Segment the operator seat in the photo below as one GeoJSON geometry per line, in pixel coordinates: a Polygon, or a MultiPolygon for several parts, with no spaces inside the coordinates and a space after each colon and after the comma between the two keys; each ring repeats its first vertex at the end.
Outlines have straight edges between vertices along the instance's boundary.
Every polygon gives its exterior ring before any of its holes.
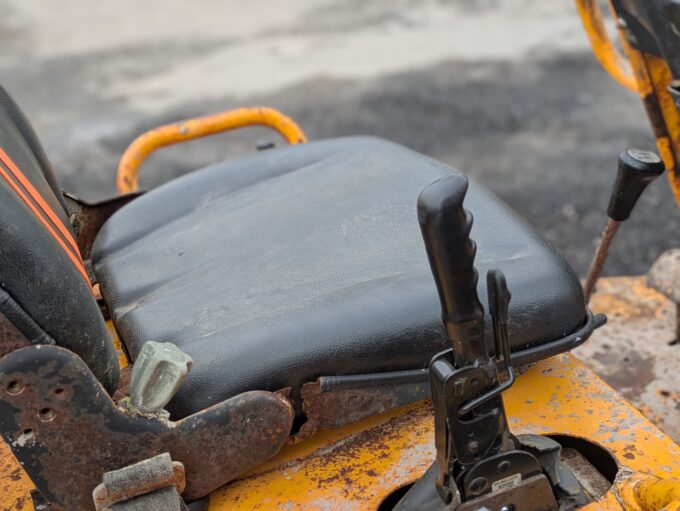
{"type": "MultiPolygon", "coordinates": [[[[431,182],[456,170],[401,146],[377,138],[357,137],[328,140],[261,152],[190,173],[142,195],[111,216],[99,232],[92,250],[93,269],[117,332],[134,360],[146,341],[172,342],[194,359],[193,371],[168,407],[174,418],[183,417],[244,391],[289,389],[300,412],[300,386],[322,376],[362,375],[424,369],[434,354],[448,347],[440,319],[440,305],[418,226],[415,203],[421,190],[431,182]]],[[[465,203],[475,217],[471,235],[479,247],[476,262],[481,274],[494,267],[503,269],[512,293],[509,330],[510,344],[519,361],[525,362],[572,348],[585,338],[574,337],[588,317],[578,278],[561,256],[502,202],[472,182],[465,203]]],[[[90,315],[102,335],[105,330],[98,312],[78,305],[86,297],[79,295],[68,303],[53,304],[62,311],[78,309],[77,316],[90,315]]],[[[50,281],[54,296],[69,296],[62,282],[50,281]]],[[[18,271],[6,257],[0,270],[4,279],[6,272],[18,271]]],[[[486,307],[485,278],[479,279],[479,292],[486,307]]],[[[84,326],[75,321],[71,329],[80,331],[84,326]]],[[[10,227],[1,219],[3,233],[10,227]]],[[[49,186],[40,191],[50,196],[49,186]]],[[[26,259],[39,256],[26,252],[26,259]]]]}
{"type": "Polygon", "coordinates": [[[56,344],[72,350],[83,359],[108,392],[114,392],[118,383],[119,370],[116,352],[89,283],[89,279],[76,245],[63,200],[48,160],[32,128],[21,111],[4,89],[0,86],[0,356],[8,352],[12,334],[3,323],[7,321],[32,344],[56,344]]]}
{"type": "MultiPolygon", "coordinates": [[[[113,215],[103,226],[93,248],[94,269],[118,331],[134,359],[146,340],[173,342],[195,359],[194,370],[169,406],[172,413],[182,416],[249,389],[275,390],[290,387],[295,398],[301,385],[322,376],[352,375],[423,369],[433,354],[447,347],[440,316],[440,306],[416,217],[416,200],[421,190],[431,182],[456,170],[401,146],[378,139],[361,137],[335,139],[265,151],[191,173],[147,193],[113,215]]],[[[482,187],[472,183],[465,202],[475,218],[471,236],[478,244],[477,266],[482,274],[494,266],[504,270],[513,296],[511,304],[510,343],[515,351],[564,337],[582,326],[586,312],[579,281],[566,262],[521,219],[482,187]]],[[[479,282],[480,296],[486,297],[484,277],[479,282]]]]}

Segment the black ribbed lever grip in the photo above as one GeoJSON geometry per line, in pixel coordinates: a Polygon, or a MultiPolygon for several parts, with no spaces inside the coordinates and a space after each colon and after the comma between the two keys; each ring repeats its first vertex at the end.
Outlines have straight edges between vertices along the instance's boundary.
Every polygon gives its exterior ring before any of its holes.
{"type": "Polygon", "coordinates": [[[488,358],[483,340],[484,322],[484,312],[477,293],[478,274],[474,266],[476,244],[470,239],[469,234],[472,224],[472,215],[462,207],[468,186],[467,177],[457,174],[451,174],[432,183],[423,190],[418,199],[418,216],[429,261],[436,283],[442,307],[442,317],[449,338],[452,342],[458,366],[478,360],[488,358]]]}

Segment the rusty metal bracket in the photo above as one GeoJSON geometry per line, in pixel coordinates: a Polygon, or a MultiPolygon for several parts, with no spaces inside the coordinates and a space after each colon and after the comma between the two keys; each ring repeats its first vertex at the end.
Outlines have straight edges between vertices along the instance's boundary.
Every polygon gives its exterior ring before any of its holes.
{"type": "Polygon", "coordinates": [[[186,511],[186,506],[180,496],[185,487],[185,474],[184,467],[181,463],[172,461],[169,453],[164,453],[154,457],[123,468],[105,473],[103,477],[103,482],[94,489],[93,498],[97,511],[186,511]]]}
{"type": "Polygon", "coordinates": [[[67,206],[69,215],[69,219],[76,234],[76,241],[82,257],[85,260],[90,258],[92,246],[97,235],[104,222],[114,213],[118,210],[143,194],[143,192],[136,192],[118,196],[94,203],[90,203],[81,199],[70,193],[64,191],[63,196],[67,206]]]}
{"type": "Polygon", "coordinates": [[[296,437],[298,441],[312,436],[320,430],[332,429],[423,399],[427,399],[430,395],[428,370],[403,371],[360,375],[321,377],[313,382],[305,383],[300,390],[303,401],[303,410],[307,418],[296,437]]]}
{"type": "Polygon", "coordinates": [[[182,496],[189,501],[202,497],[277,453],[287,440],[292,426],[293,411],[289,402],[276,394],[260,391],[246,392],[179,421],[172,422],[140,414],[134,415],[117,407],[81,359],[68,350],[54,346],[33,346],[11,352],[0,359],[0,433],[38,489],[55,511],[78,510],[95,511],[92,492],[106,473],[166,452],[175,460],[183,464],[186,471],[186,488],[182,496]]]}

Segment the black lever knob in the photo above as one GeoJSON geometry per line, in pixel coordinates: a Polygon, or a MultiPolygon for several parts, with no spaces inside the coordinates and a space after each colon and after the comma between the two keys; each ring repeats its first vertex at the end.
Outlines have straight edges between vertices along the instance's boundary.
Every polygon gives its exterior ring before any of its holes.
{"type": "Polygon", "coordinates": [[[447,334],[453,345],[457,366],[488,357],[483,340],[484,326],[484,312],[477,293],[478,274],[474,267],[476,244],[470,239],[469,234],[472,224],[472,215],[462,207],[469,181],[464,175],[451,174],[432,183],[422,191],[418,199],[418,216],[431,268],[434,276],[442,307],[442,318],[446,328],[447,334]]]}
{"type": "Polygon", "coordinates": [[[616,221],[624,221],[629,217],[638,199],[648,185],[664,172],[665,167],[660,157],[655,152],[630,148],[619,156],[618,172],[608,207],[608,217],[616,221]]]}

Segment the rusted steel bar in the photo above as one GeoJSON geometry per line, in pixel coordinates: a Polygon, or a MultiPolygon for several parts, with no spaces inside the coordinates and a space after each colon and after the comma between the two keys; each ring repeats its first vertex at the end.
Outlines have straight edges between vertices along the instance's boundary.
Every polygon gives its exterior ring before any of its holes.
{"type": "MultiPolygon", "coordinates": [[[[179,495],[185,490],[185,472],[182,463],[172,461],[169,453],[163,453],[154,457],[123,468],[105,473],[101,484],[96,487],[93,492],[93,498],[97,511],[118,511],[123,508],[128,501],[135,500],[127,504],[130,509],[142,509],[139,501],[144,498],[150,505],[166,502],[175,509],[186,509],[179,495]]],[[[156,505],[153,509],[167,510],[156,505]]]]}
{"type": "Polygon", "coordinates": [[[602,234],[601,240],[597,248],[589,269],[583,288],[585,302],[587,305],[595,289],[596,284],[601,275],[603,268],[608,256],[609,250],[619,228],[620,222],[608,218],[608,220],[602,234]]]}

